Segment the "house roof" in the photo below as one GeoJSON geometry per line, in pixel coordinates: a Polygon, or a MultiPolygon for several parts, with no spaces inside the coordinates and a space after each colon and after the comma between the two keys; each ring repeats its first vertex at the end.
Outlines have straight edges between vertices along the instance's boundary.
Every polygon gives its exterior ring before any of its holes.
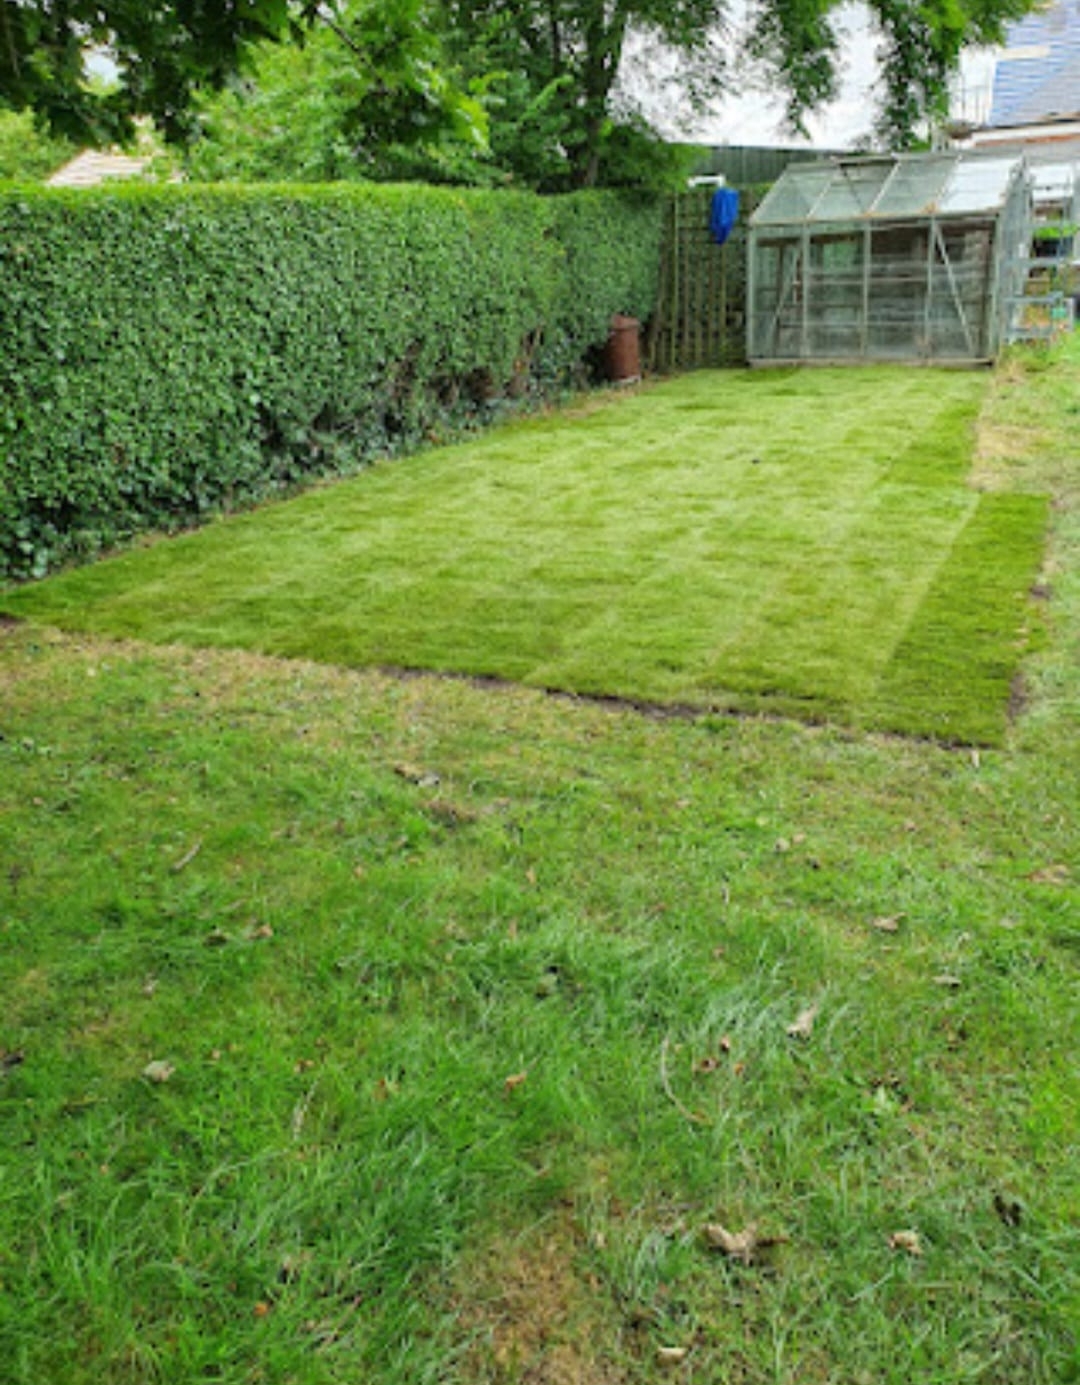
{"type": "Polygon", "coordinates": [[[1007,46],[996,62],[989,126],[996,127],[1040,124],[1080,116],[1080,0],[1051,0],[1050,4],[1009,25],[1006,32],[1007,46]]]}
{"type": "Polygon", "coordinates": [[[92,187],[110,179],[135,177],[141,173],[149,160],[143,158],[96,150],[84,150],[48,178],[47,185],[59,187],[92,187]]]}
{"type": "Polygon", "coordinates": [[[1024,161],[1016,155],[968,154],[960,150],[932,154],[832,160],[822,163],[791,166],[774,185],[752,217],[752,226],[811,223],[915,219],[935,215],[951,216],[994,215],[1003,208],[1024,161]]]}

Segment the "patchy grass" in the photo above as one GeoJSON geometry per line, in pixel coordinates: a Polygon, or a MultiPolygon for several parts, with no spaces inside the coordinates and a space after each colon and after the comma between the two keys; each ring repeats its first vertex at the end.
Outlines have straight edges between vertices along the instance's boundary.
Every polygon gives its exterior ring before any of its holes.
{"type": "Polygon", "coordinates": [[[1046,641],[1026,662],[1027,708],[1000,750],[967,751],[820,726],[745,718],[664,719],[520,689],[64,634],[36,625],[0,626],[0,1355],[4,1385],[226,1382],[649,1385],[670,1378],[766,1385],[992,1382],[1049,1385],[1080,1379],[1080,1159],[1076,786],[1080,771],[1080,509],[1072,441],[1080,362],[1067,357],[991,381],[981,427],[1018,430],[979,484],[1055,496],[1044,590],[1046,641]],[[707,1245],[708,1224],[776,1240],[744,1263],[707,1245]],[[1032,413],[1040,445],[1024,450],[1032,413]]]}
{"type": "Polygon", "coordinates": [[[258,512],[0,597],[4,609],[81,631],[265,652],[359,667],[397,666],[493,676],[534,686],[696,708],[770,711],[976,743],[1001,741],[1011,681],[1027,636],[1026,594],[1038,568],[1046,519],[1045,499],[1037,495],[978,491],[965,484],[985,376],[885,368],[860,371],[701,373],[574,413],[520,423],[465,445],[428,453],[258,512]]]}

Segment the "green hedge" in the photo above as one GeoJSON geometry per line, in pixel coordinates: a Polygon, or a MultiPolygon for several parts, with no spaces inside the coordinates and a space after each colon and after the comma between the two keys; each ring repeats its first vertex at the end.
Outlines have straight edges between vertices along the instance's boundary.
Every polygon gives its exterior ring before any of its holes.
{"type": "Polygon", "coordinates": [[[172,528],[326,473],[348,471],[371,455],[402,450],[451,423],[495,413],[503,399],[562,384],[604,337],[613,311],[648,316],[656,292],[659,207],[603,193],[562,198],[417,187],[222,188],[126,187],[90,192],[7,187],[0,201],[0,578],[28,577],[149,528],[172,528]]]}

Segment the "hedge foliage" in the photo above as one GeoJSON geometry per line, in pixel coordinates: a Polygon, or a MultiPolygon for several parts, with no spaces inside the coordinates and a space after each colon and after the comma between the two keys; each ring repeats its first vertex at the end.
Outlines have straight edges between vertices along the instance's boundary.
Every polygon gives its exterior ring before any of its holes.
{"type": "Polygon", "coordinates": [[[82,191],[7,187],[0,200],[0,578],[28,577],[149,528],[173,528],[321,474],[350,470],[371,455],[402,450],[452,422],[493,414],[502,400],[562,383],[606,336],[612,312],[648,316],[656,291],[659,207],[601,192],[547,200],[528,194],[430,188],[337,185],[310,188],[132,187],[82,191]]]}

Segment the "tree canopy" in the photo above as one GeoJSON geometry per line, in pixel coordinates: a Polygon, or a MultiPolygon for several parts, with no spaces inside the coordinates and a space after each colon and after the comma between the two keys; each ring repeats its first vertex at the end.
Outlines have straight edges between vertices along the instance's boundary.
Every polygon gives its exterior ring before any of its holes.
{"type": "MultiPolygon", "coordinates": [[[[0,103],[38,112],[54,129],[89,140],[114,137],[135,114],[151,114],[170,139],[190,135],[197,92],[220,88],[243,69],[256,45],[309,35],[311,28],[336,30],[351,53],[352,75],[317,74],[331,109],[342,114],[345,141],[368,150],[374,140],[415,146],[418,133],[477,118],[466,94],[483,94],[490,119],[494,168],[533,186],[553,187],[619,180],[612,169],[633,164],[649,134],[624,77],[629,49],[651,42],[678,56],[683,87],[699,107],[741,82],[743,62],[753,62],[787,98],[788,121],[797,129],[808,113],[835,95],[841,53],[835,20],[845,0],[750,0],[749,29],[737,40],[729,33],[730,0],[334,0],[0,0],[0,103]],[[92,45],[106,45],[115,60],[119,82],[105,95],[89,92],[83,77],[84,53],[92,45]],[[356,99],[346,112],[344,88],[356,99]]],[[[894,148],[909,144],[920,121],[944,112],[948,82],[965,45],[1000,40],[1005,22],[1031,9],[1032,0],[865,0],[879,42],[883,89],[878,132],[894,148]]]]}
{"type": "Polygon", "coordinates": [[[482,103],[463,88],[447,65],[439,33],[430,22],[430,0],[353,0],[312,29],[303,45],[262,44],[252,56],[249,73],[198,104],[199,136],[188,149],[188,174],[199,179],[323,181],[414,178],[429,181],[474,181],[470,167],[487,148],[487,116],[482,103]]]}
{"type": "Polygon", "coordinates": [[[151,115],[169,138],[180,138],[189,131],[193,92],[200,86],[217,87],[240,67],[252,43],[298,35],[320,7],[317,0],[0,0],[0,102],[15,110],[32,109],[57,132],[84,142],[101,142],[128,134],[133,116],[151,115]],[[106,48],[117,69],[118,81],[106,95],[91,89],[85,79],[85,56],[94,47],[106,48]]]}

